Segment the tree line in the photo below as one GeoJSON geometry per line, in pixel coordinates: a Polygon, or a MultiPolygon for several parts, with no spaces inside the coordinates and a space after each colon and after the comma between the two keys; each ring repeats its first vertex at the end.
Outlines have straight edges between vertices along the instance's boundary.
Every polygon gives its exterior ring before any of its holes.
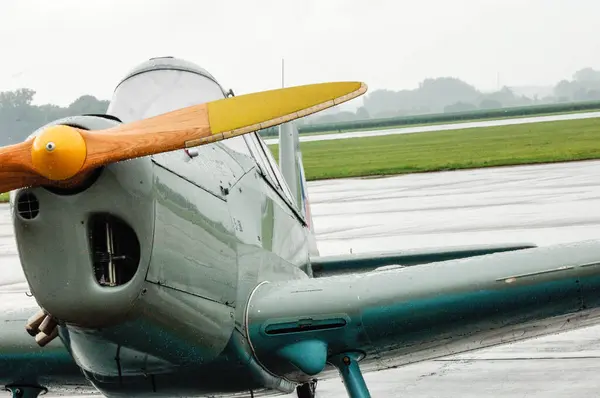
{"type": "Polygon", "coordinates": [[[100,100],[93,96],[89,95],[84,95],[78,98],[67,107],[63,107],[51,104],[41,105],[33,105],[33,100],[36,92],[32,89],[24,88],[19,90],[0,92],[0,145],[4,145],[13,144],[22,141],[37,129],[54,120],[65,117],[86,114],[101,114],[105,113],[108,107],[109,101],[105,100],[100,100]]]}
{"type": "MultiPolygon", "coordinates": [[[[600,100],[600,72],[591,68],[585,68],[576,72],[570,80],[564,79],[556,84],[551,95],[541,98],[518,95],[507,86],[495,92],[484,93],[460,79],[449,77],[430,78],[423,80],[415,90],[374,90],[363,96],[363,105],[354,112],[334,110],[306,117],[296,123],[301,124],[329,123],[392,117],[468,111],[479,109],[488,109],[578,101],[600,100]]],[[[34,105],[33,100],[36,92],[28,87],[16,90],[0,92],[0,145],[7,145],[21,141],[38,128],[51,121],[64,117],[85,114],[98,114],[105,113],[108,107],[109,101],[99,99],[91,95],[82,95],[67,107],[50,104],[34,105]]]]}
{"type": "Polygon", "coordinates": [[[314,124],[386,118],[441,113],[447,113],[497,109],[501,108],[583,101],[600,100],[600,72],[591,68],[585,68],[576,72],[571,80],[565,79],[560,81],[553,87],[552,94],[539,98],[535,96],[530,97],[516,94],[514,90],[506,86],[494,92],[484,93],[467,83],[459,79],[451,77],[430,78],[422,81],[416,89],[395,91],[391,90],[375,90],[368,93],[363,97],[363,105],[354,112],[340,112],[323,115],[318,114],[304,119],[301,123],[308,124],[314,124]]]}

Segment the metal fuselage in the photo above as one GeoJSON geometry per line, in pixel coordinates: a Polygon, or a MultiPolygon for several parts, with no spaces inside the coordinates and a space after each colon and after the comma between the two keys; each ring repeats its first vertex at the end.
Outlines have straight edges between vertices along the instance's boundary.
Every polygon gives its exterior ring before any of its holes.
{"type": "MultiPolygon", "coordinates": [[[[107,396],[190,396],[257,392],[292,392],[296,383],[329,377],[336,372],[330,363],[341,354],[362,357],[361,370],[377,370],[600,323],[600,242],[594,241],[486,255],[468,250],[462,255],[444,249],[424,252],[430,263],[417,266],[311,279],[310,258],[317,252],[303,185],[292,195],[267,147],[255,133],[186,151],[177,151],[110,165],[92,175],[85,185],[67,190],[39,188],[21,190],[11,193],[11,208],[20,259],[29,287],[39,306],[60,321],[60,338],[40,349],[24,330],[25,319],[36,310],[30,298],[25,305],[0,302],[3,348],[0,364],[0,383],[25,385],[40,384],[60,393],[91,384],[107,396]]],[[[116,89],[108,113],[125,123],[225,97],[224,89],[204,70],[180,60],[156,59],[137,67],[116,89]]],[[[120,122],[105,116],[82,116],[55,121],[93,131],[107,128],[120,122]]],[[[302,176],[302,169],[291,161],[295,143],[282,133],[282,171],[302,176]]]]}
{"type": "MultiPolygon", "coordinates": [[[[44,188],[16,191],[10,198],[21,263],[32,292],[41,307],[61,321],[60,338],[90,382],[106,395],[143,395],[151,392],[166,396],[247,391],[283,383],[255,363],[243,326],[246,305],[254,288],[266,279],[271,281],[309,278],[304,269],[309,260],[308,239],[310,232],[284,184],[272,157],[256,134],[184,151],[177,151],[111,165],[100,171],[91,185],[74,192],[52,192],[44,188]],[[28,193],[34,194],[39,204],[39,213],[33,218],[23,203],[28,193]]],[[[224,97],[223,90],[210,76],[185,65],[162,65],[153,61],[131,73],[116,90],[109,112],[125,122],[224,97]]],[[[59,121],[91,130],[105,128],[117,122],[101,117],[80,117],[59,121]]]]}

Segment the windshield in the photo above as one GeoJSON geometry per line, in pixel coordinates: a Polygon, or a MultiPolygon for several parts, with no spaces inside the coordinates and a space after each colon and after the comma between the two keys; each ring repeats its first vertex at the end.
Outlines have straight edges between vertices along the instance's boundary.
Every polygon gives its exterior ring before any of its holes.
{"type": "MultiPolygon", "coordinates": [[[[224,98],[223,92],[219,85],[212,80],[199,74],[186,71],[170,69],[157,69],[141,73],[128,78],[119,85],[115,91],[107,112],[110,115],[116,116],[125,123],[154,116],[182,108],[224,98]]],[[[234,151],[250,156],[244,137],[238,136],[216,143],[219,145],[223,145],[234,151]]]]}
{"type": "Polygon", "coordinates": [[[132,76],[120,84],[115,91],[107,112],[109,114],[117,117],[125,123],[154,116],[178,109],[219,99],[225,97],[220,86],[208,78],[195,73],[185,71],[160,69],[146,72],[132,76]]]}

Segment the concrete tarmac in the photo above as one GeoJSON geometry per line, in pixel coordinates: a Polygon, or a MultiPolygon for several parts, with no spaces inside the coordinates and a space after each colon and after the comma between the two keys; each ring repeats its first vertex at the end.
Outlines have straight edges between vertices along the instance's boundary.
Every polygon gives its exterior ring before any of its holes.
{"type": "MultiPolygon", "coordinates": [[[[600,161],[470,170],[381,178],[322,181],[309,183],[309,193],[321,254],[396,250],[407,248],[505,242],[532,242],[542,245],[598,238],[600,234],[600,161]]],[[[593,396],[600,386],[595,376],[600,373],[600,326],[552,336],[365,375],[373,397],[478,397],[486,395],[496,397],[573,397],[585,395],[593,396]]],[[[25,285],[16,254],[16,249],[8,214],[8,206],[0,206],[0,257],[2,264],[0,291],[21,288],[25,285]]],[[[347,397],[345,390],[339,378],[318,383],[318,397],[347,397]]]]}
{"type": "MultiPolygon", "coordinates": [[[[309,184],[309,192],[321,254],[358,253],[380,250],[385,251],[408,248],[500,242],[533,242],[540,246],[600,238],[600,161],[571,163],[497,168],[408,175],[377,179],[360,179],[321,181],[309,184]]],[[[366,381],[373,397],[530,397],[565,397],[594,396],[600,386],[594,376],[600,372],[600,327],[592,327],[558,335],[550,336],[365,375],[366,381]]],[[[318,397],[347,397],[342,381],[333,379],[318,384],[318,397]]]]}

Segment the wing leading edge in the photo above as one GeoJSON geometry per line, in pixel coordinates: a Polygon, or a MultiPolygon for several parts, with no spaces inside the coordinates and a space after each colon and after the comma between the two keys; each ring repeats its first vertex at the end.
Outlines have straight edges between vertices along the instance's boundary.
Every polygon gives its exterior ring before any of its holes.
{"type": "Polygon", "coordinates": [[[23,291],[16,292],[0,291],[0,385],[20,384],[25,385],[42,385],[51,389],[55,392],[64,392],[72,395],[89,393],[95,391],[86,379],[61,341],[56,339],[43,348],[38,346],[34,339],[25,330],[25,325],[29,317],[40,309],[33,298],[27,297],[23,291]]]}
{"type": "Polygon", "coordinates": [[[537,245],[530,243],[508,243],[506,244],[492,244],[414,249],[410,249],[396,252],[386,252],[329,256],[311,257],[310,261],[314,277],[322,277],[352,273],[371,271],[379,267],[392,265],[411,266],[483,255],[495,253],[533,248],[537,245]]]}
{"type": "Polygon", "coordinates": [[[594,241],[493,254],[391,270],[278,283],[264,283],[256,289],[248,305],[247,328],[251,343],[260,362],[271,371],[285,377],[300,379],[317,374],[327,367],[328,358],[338,353],[357,352],[366,356],[360,364],[363,371],[381,369],[585,326],[600,321],[600,242],[594,241]]]}

